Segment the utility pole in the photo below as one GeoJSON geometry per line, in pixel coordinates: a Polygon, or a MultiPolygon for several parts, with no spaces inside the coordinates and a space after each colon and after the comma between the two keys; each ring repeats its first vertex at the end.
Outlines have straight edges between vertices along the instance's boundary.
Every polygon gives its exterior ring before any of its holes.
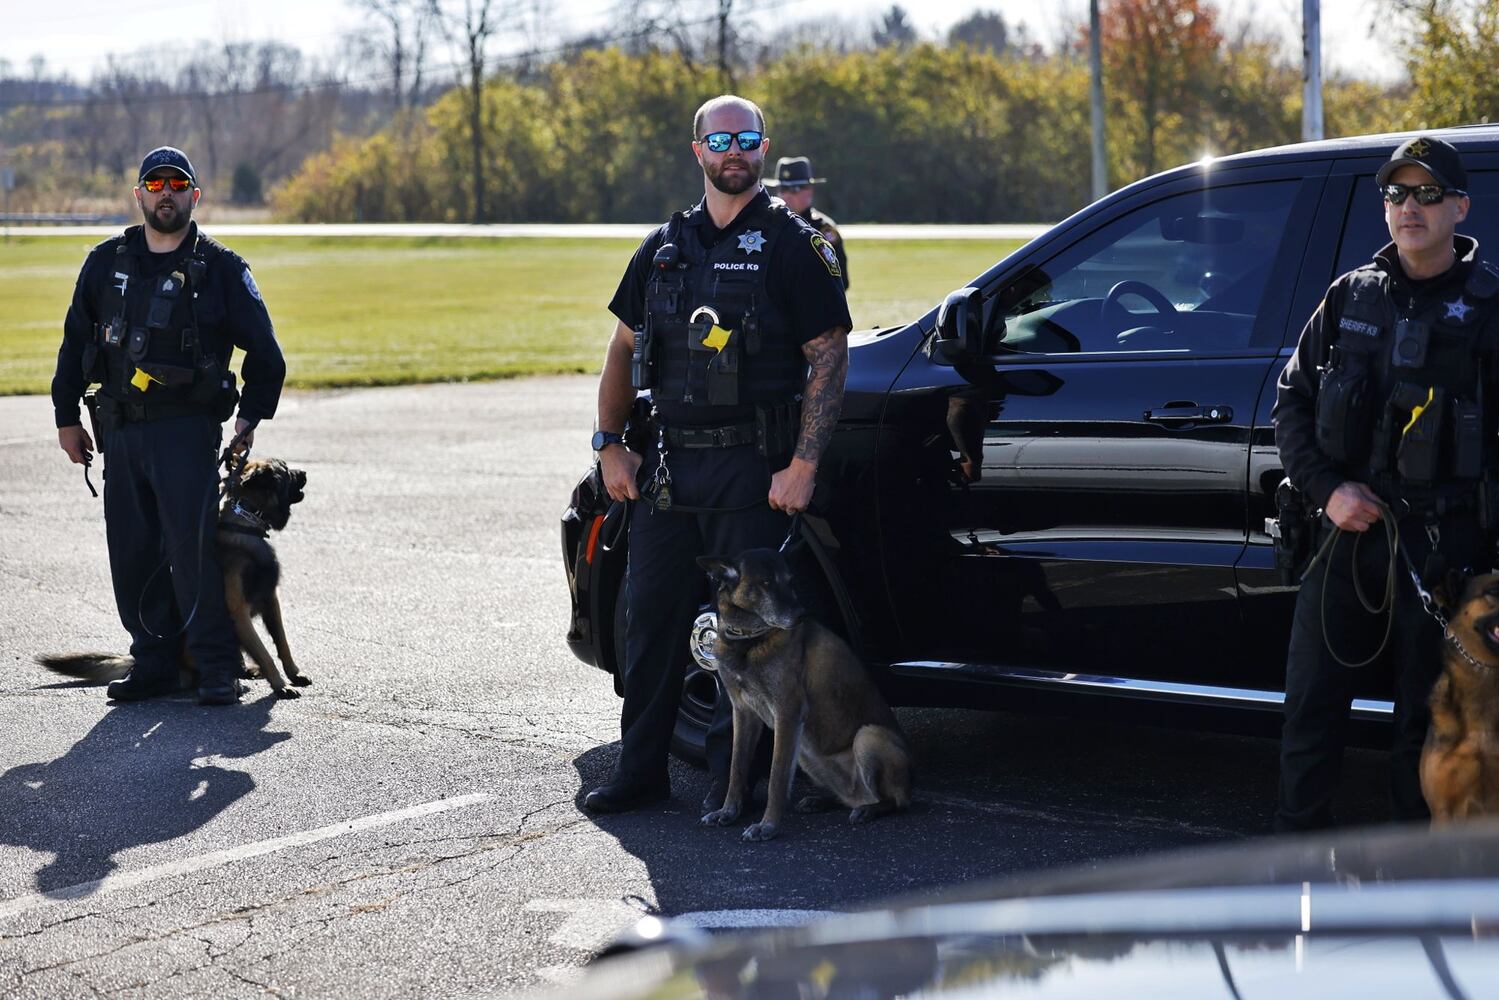
{"type": "Polygon", "coordinates": [[[1104,197],[1108,191],[1107,166],[1105,148],[1104,113],[1101,54],[1101,40],[1099,0],[1090,0],[1090,47],[1089,52],[1090,74],[1090,105],[1092,132],[1092,199],[1096,201],[1104,197]]]}
{"type": "Polygon", "coordinates": [[[1324,139],[1324,131],[1320,55],[1320,0],[1303,0],[1303,98],[1302,139],[1306,141],[1324,139]]]}

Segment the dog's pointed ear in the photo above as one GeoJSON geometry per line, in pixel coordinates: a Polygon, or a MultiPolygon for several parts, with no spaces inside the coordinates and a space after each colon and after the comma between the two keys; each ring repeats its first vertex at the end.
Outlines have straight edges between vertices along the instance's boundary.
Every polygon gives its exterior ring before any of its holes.
{"type": "Polygon", "coordinates": [[[728,560],[715,556],[706,556],[697,558],[698,564],[715,584],[732,586],[738,579],[738,571],[735,565],[728,560]]]}
{"type": "Polygon", "coordinates": [[[1459,569],[1449,569],[1432,589],[1432,596],[1438,606],[1449,615],[1456,610],[1462,600],[1468,576],[1459,569]]]}

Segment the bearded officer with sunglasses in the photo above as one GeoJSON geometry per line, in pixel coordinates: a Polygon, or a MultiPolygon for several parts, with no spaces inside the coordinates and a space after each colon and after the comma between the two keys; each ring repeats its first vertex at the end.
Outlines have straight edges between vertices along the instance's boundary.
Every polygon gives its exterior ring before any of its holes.
{"type": "Polygon", "coordinates": [[[237,411],[235,449],[249,449],[257,422],[274,416],[285,374],[284,360],[261,294],[244,259],[200,233],[191,215],[201,196],[192,164],[181,150],[165,145],[149,152],[141,163],[134,195],[145,221],[94,247],[84,262],[67,315],[51,391],[60,446],[74,463],[88,466],[96,447],[104,455],[106,534],[117,610],[130,636],[134,666],[128,677],[109,684],[108,697],[121,702],[152,697],[177,689],[183,640],[197,672],[199,702],[220,705],[239,701],[241,657],[226,605],[214,544],[222,422],[237,411]],[[81,424],[79,403],[90,383],[100,385],[93,402],[97,444],[81,424]],[[236,346],[243,351],[241,395],[229,362],[236,346]]]}
{"type": "Polygon", "coordinates": [[[1499,343],[1499,269],[1479,259],[1477,241],[1454,233],[1469,211],[1466,173],[1456,148],[1439,139],[1421,135],[1402,144],[1376,173],[1391,241],[1370,262],[1336,280],[1311,318],[1280,378],[1273,416],[1277,446],[1290,479],[1323,514],[1316,558],[1298,594],[1288,657],[1277,831],[1330,827],[1353,691],[1369,670],[1388,669],[1395,678],[1391,787],[1393,813],[1399,821],[1430,817],[1419,787],[1418,764],[1430,716],[1426,703],[1441,666],[1442,629],[1424,610],[1411,573],[1430,589],[1451,569],[1484,569],[1491,561],[1495,522],[1496,351],[1499,343]]]}
{"type": "MultiPolygon", "coordinates": [[[[823,235],[766,193],[760,180],[769,145],[762,112],[754,103],[727,94],[706,102],[695,115],[692,148],[704,175],[703,201],[652,232],[636,252],[609,307],[617,320],[600,381],[595,449],[610,498],[631,501],[620,754],[610,781],[589,793],[583,805],[594,812],[620,812],[669,798],[667,759],[682,689],[687,639],[705,588],[697,557],[779,546],[788,533],[789,516],[805,509],[812,498],[815,473],[841,409],[850,322],[836,253],[823,235]],[[650,389],[655,409],[647,427],[632,422],[631,450],[622,438],[640,390],[650,389]]],[[[717,809],[727,785],[732,719],[727,699],[721,693],[706,749],[714,786],[704,806],[717,809]]]]}

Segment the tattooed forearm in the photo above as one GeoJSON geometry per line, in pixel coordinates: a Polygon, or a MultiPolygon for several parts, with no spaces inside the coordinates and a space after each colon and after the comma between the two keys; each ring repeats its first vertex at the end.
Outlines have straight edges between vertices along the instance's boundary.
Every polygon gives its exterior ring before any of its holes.
{"type": "Polygon", "coordinates": [[[795,457],[816,464],[830,440],[841,410],[848,361],[847,328],[834,327],[815,339],[803,345],[803,353],[810,367],[803,395],[802,424],[795,457]]]}

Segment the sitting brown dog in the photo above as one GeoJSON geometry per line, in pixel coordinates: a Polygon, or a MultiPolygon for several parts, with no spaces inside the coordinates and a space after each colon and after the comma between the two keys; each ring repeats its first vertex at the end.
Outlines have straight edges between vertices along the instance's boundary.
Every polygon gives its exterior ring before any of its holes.
{"type": "Polygon", "coordinates": [[[893,714],[853,650],[841,638],[805,614],[796,603],[788,566],[778,552],[762,549],[744,552],[736,561],[711,556],[698,560],[716,586],[718,621],[713,665],[733,707],[733,741],[729,782],[723,807],[702,817],[702,825],[730,825],[739,818],[748,788],[748,771],[764,724],[772,727],[774,739],[767,802],[762,819],[744,830],[745,840],[769,840],[778,833],[797,764],[828,794],[809,796],[797,804],[800,812],[828,805],[829,796],[850,808],[849,821],[859,824],[886,812],[905,808],[910,802],[911,769],[906,741],[893,714]]]}
{"type": "Polygon", "coordinates": [[[1444,669],[1430,696],[1431,722],[1420,763],[1421,788],[1436,825],[1485,816],[1499,816],[1499,574],[1489,574],[1465,580],[1455,576],[1446,586],[1447,595],[1458,595],[1456,602],[1443,602],[1451,609],[1443,649],[1444,669]]]}
{"type": "MultiPolygon", "coordinates": [[[[278,459],[251,459],[240,472],[239,489],[228,491],[221,503],[215,538],[217,556],[223,576],[225,600],[242,651],[255,665],[245,676],[264,676],[278,698],[296,698],[300,693],[295,688],[313,683],[294,661],[286,636],[279,598],[280,565],[268,535],[286,527],[293,505],[303,500],[307,474],[278,459]],[[266,626],[287,675],[283,677],[253,627],[252,620],[258,616],[266,626]]],[[[134,666],[133,657],[97,652],[38,655],[36,662],[58,673],[98,683],[124,678],[134,666]]],[[[184,640],[181,651],[180,682],[183,687],[197,687],[197,677],[184,640]]]]}

